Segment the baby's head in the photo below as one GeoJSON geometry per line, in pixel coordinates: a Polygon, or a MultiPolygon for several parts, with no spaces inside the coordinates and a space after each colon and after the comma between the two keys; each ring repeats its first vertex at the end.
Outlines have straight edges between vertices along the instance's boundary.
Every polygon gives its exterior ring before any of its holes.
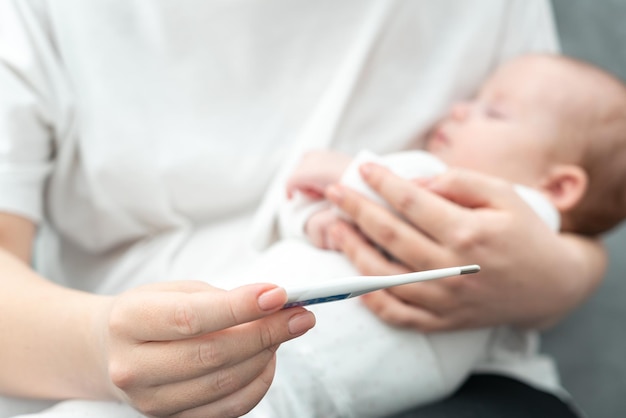
{"type": "Polygon", "coordinates": [[[427,146],[429,150],[451,166],[463,167],[502,177],[543,191],[563,215],[563,230],[593,235],[607,231],[626,217],[626,87],[616,78],[604,71],[589,64],[561,56],[532,54],[516,58],[499,68],[486,82],[473,100],[456,104],[430,134],[427,146]]]}

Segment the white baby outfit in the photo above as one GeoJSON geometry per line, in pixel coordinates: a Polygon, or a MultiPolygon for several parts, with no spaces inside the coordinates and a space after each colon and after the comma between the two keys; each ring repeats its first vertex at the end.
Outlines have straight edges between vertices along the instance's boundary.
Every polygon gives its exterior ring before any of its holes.
{"type": "MultiPolygon", "coordinates": [[[[303,337],[281,348],[282,362],[278,364],[277,380],[270,390],[271,395],[263,401],[256,412],[267,408],[267,416],[288,416],[296,413],[300,416],[381,416],[396,406],[400,408],[436,400],[453,392],[472,371],[489,370],[501,373],[511,363],[531,365],[535,368],[531,383],[544,384],[553,371],[550,361],[539,361],[537,335],[533,332],[516,331],[507,327],[427,334],[392,328],[385,325],[354,298],[344,301],[311,306],[318,320],[316,327],[303,337]],[[380,395],[382,389],[394,394],[392,398],[380,395]],[[315,411],[308,415],[304,411],[315,411]]],[[[298,194],[294,199],[285,201],[281,208],[279,223],[283,239],[274,244],[253,268],[254,273],[285,285],[301,284],[359,274],[344,256],[336,252],[316,249],[303,236],[304,224],[310,215],[330,203],[313,201],[298,194]]],[[[429,177],[444,172],[447,166],[430,153],[415,150],[395,153],[380,157],[369,151],[360,152],[345,171],[341,183],[356,190],[370,198],[385,204],[362,180],[357,170],[360,164],[370,161],[383,165],[405,178],[429,177]]],[[[559,213],[540,192],[516,184],[518,193],[555,232],[559,229],[559,213]]]]}

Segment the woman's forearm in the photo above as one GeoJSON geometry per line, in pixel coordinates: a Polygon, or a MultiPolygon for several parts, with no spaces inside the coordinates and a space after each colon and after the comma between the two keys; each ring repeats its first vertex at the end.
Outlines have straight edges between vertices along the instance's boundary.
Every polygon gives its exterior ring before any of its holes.
{"type": "MultiPolygon", "coordinates": [[[[603,243],[598,239],[591,239],[569,234],[561,234],[561,239],[563,243],[563,251],[561,259],[555,260],[545,267],[545,273],[546,286],[553,287],[555,295],[560,295],[559,299],[555,296],[554,310],[545,312],[541,315],[535,317],[532,310],[528,310],[529,318],[521,318],[517,325],[521,327],[545,329],[551,327],[586,300],[595,290],[602,281],[606,270],[607,262],[607,254],[603,243]]],[[[542,314],[540,309],[536,314],[542,314]]]]}
{"type": "Polygon", "coordinates": [[[108,298],[62,288],[39,276],[14,254],[0,249],[0,304],[2,311],[0,318],[0,333],[3,337],[3,342],[0,346],[0,392],[7,395],[27,397],[60,399],[73,397],[86,398],[112,398],[112,393],[107,386],[106,366],[97,353],[101,346],[94,322],[101,321],[98,317],[109,302],[108,298]]]}

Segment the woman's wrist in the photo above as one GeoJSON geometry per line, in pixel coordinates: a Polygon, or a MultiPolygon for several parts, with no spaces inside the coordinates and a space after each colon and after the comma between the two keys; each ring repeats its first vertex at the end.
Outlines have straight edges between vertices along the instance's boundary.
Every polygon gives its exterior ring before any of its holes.
{"type": "Polygon", "coordinates": [[[110,314],[114,301],[114,297],[108,296],[89,295],[93,308],[89,310],[89,314],[84,322],[84,339],[88,342],[86,354],[93,371],[90,375],[83,377],[91,384],[84,389],[88,389],[84,397],[106,400],[125,400],[120,390],[111,382],[109,371],[109,336],[110,314]]]}
{"type": "MultiPolygon", "coordinates": [[[[599,240],[566,233],[559,236],[563,251],[555,252],[560,260],[545,270],[545,289],[552,289],[553,294],[545,308],[535,312],[539,314],[543,311],[543,315],[524,318],[515,324],[520,328],[537,329],[547,329],[557,324],[560,320],[586,300],[596,289],[603,279],[607,265],[607,254],[603,243],[599,240]]],[[[532,314],[532,309],[527,311],[532,314]]]]}
{"type": "Polygon", "coordinates": [[[594,239],[576,235],[568,234],[564,234],[562,238],[565,240],[570,252],[570,275],[561,274],[562,280],[567,282],[563,285],[566,300],[570,301],[571,305],[557,319],[557,321],[574,309],[579,306],[591,296],[602,282],[605,275],[608,262],[608,255],[603,243],[600,239],[594,239]]]}
{"type": "Polygon", "coordinates": [[[54,374],[57,380],[58,391],[51,393],[52,397],[63,399],[70,398],[108,400],[119,399],[109,377],[108,350],[108,319],[113,297],[93,294],[55,286],[54,292],[58,292],[58,298],[64,300],[63,306],[58,307],[64,310],[57,317],[52,319],[56,324],[62,324],[64,315],[66,327],[74,328],[60,337],[66,341],[58,341],[63,348],[55,353],[58,364],[54,374]]]}

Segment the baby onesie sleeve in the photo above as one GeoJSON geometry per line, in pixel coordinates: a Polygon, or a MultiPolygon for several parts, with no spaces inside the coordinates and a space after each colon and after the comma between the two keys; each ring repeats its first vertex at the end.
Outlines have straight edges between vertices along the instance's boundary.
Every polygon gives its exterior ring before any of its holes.
{"type": "Polygon", "coordinates": [[[386,201],[381,197],[365,183],[360,174],[360,166],[368,162],[372,162],[384,166],[398,176],[407,179],[413,179],[433,176],[444,173],[447,168],[443,162],[433,155],[425,151],[419,150],[409,150],[392,153],[379,156],[368,150],[364,150],[359,152],[345,171],[340,182],[344,185],[353,189],[380,205],[391,209],[386,201]]]}

